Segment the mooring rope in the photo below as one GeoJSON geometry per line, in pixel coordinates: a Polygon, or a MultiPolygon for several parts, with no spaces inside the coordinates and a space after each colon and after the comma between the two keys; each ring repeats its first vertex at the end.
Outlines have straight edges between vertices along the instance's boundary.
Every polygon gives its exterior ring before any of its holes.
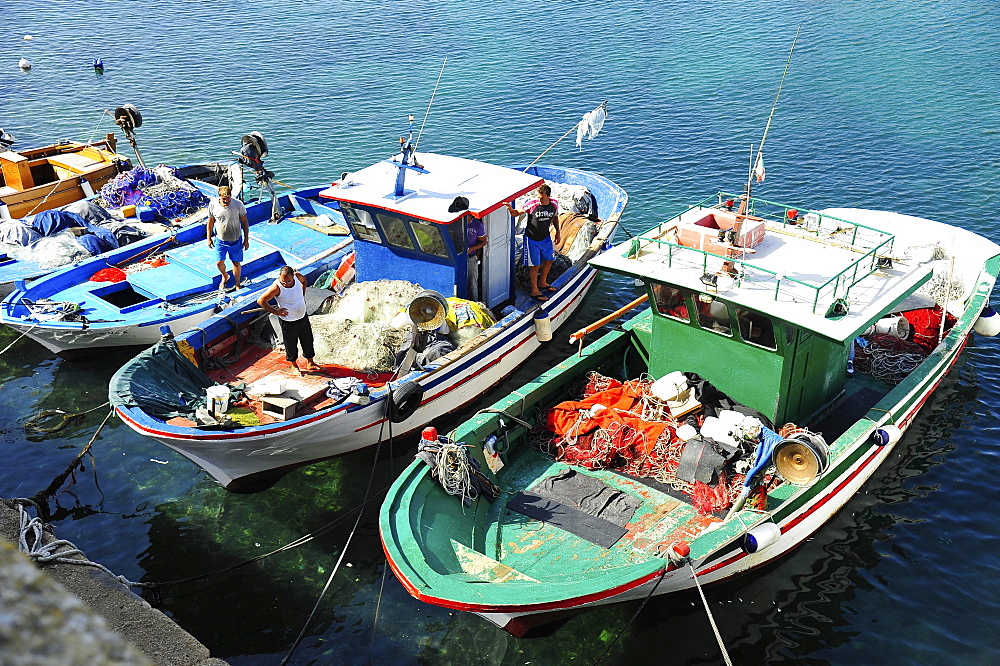
{"type": "Polygon", "coordinates": [[[656,582],[641,603],[639,607],[620,632],[616,636],[594,663],[596,665],[602,662],[605,657],[633,623],[648,601],[652,597],[668,571],[665,565],[656,582]]]}
{"type": "MultiPolygon", "coordinates": [[[[281,666],[286,665],[304,636],[313,619],[343,560],[350,544],[355,535],[364,512],[362,509],[358,513],[357,518],[326,583],[320,593],[304,625],[284,658],[281,662],[281,666]]],[[[380,427],[379,436],[367,486],[365,492],[362,508],[368,503],[382,444],[382,434],[385,423],[389,422],[389,445],[391,451],[392,434],[389,413],[392,400],[391,393],[391,385],[387,383],[387,392],[388,398],[385,402],[385,416],[380,427]]]]}
{"type": "MultiPolygon", "coordinates": [[[[64,472],[55,478],[44,491],[42,491],[34,496],[33,500],[40,503],[55,494],[69,476],[75,472],[83,456],[89,454],[93,444],[108,421],[115,412],[111,409],[94,434],[82,450],[77,455],[64,472]]],[[[92,453],[90,458],[93,460],[92,453]]]]}
{"type": "Polygon", "coordinates": [[[29,332],[41,324],[39,323],[35,323],[9,344],[0,352],[0,356],[1,355],[10,349],[15,344],[21,339],[26,336],[29,332]]]}
{"type": "Polygon", "coordinates": [[[730,658],[707,601],[697,578],[697,574],[691,561],[689,559],[688,564],[691,570],[693,580],[700,596],[709,619],[711,626],[725,662],[726,666],[733,666],[732,662],[730,658]]]}
{"type": "Polygon", "coordinates": [[[25,503],[31,504],[41,513],[39,506],[32,500],[25,498],[19,498],[12,501],[18,506],[20,523],[19,542],[19,550],[27,555],[31,559],[41,564],[50,563],[75,564],[97,568],[105,572],[126,586],[133,586],[137,585],[123,576],[117,575],[105,566],[87,559],[83,552],[70,541],[63,539],[57,539],[43,545],[42,539],[45,523],[38,517],[30,518],[24,508],[25,503]],[[58,550],[65,547],[65,550],[58,550]]]}
{"type": "Polygon", "coordinates": [[[34,430],[40,432],[51,433],[61,430],[71,423],[75,422],[88,413],[109,405],[109,400],[96,407],[77,413],[69,413],[60,409],[53,409],[43,410],[30,417],[24,421],[23,426],[26,430],[34,430]],[[35,425],[47,417],[63,414],[62,421],[59,425],[49,428],[45,428],[35,425]]]}

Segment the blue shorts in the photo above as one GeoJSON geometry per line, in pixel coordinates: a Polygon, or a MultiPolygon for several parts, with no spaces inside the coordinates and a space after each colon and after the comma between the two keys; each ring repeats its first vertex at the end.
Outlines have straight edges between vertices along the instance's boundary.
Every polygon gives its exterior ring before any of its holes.
{"type": "Polygon", "coordinates": [[[243,240],[241,239],[231,242],[231,243],[216,239],[215,244],[218,261],[225,261],[227,257],[234,263],[241,263],[243,260],[243,240]]]}
{"type": "Polygon", "coordinates": [[[536,266],[540,265],[541,261],[554,261],[555,257],[555,252],[553,243],[551,237],[538,241],[533,240],[526,236],[524,236],[523,253],[522,259],[525,266],[536,266]]]}

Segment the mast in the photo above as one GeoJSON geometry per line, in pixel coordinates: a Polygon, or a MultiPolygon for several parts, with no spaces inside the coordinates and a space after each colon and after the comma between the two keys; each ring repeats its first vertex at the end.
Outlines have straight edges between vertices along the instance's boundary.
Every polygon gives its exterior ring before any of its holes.
{"type": "MultiPolygon", "coordinates": [[[[740,236],[742,227],[746,217],[752,190],[754,171],[763,168],[762,156],[765,143],[789,67],[796,43],[801,29],[801,24],[797,30],[790,49],[776,95],[770,111],[761,142],[758,147],[755,158],[751,145],[751,160],[744,192],[740,202],[733,231],[735,236],[731,241],[733,245],[740,236]]],[[[723,264],[722,271],[731,275],[736,275],[735,265],[730,259],[723,264]]],[[[727,252],[727,256],[731,259],[737,256],[738,252],[734,246],[727,252]]]]}

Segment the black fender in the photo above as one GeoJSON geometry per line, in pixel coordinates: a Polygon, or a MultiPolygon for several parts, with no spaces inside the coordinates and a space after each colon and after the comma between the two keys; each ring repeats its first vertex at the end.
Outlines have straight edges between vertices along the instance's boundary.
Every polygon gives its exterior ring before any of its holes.
{"type": "Polygon", "coordinates": [[[412,416],[421,403],[424,392],[422,387],[416,382],[411,381],[402,384],[391,391],[388,406],[388,415],[390,420],[395,423],[400,423],[412,416]]]}

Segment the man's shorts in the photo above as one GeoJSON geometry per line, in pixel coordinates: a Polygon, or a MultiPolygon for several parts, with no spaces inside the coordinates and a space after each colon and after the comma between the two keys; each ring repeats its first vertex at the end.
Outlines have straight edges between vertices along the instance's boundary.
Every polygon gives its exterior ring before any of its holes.
{"type": "Polygon", "coordinates": [[[241,263],[243,260],[243,243],[242,239],[237,240],[230,243],[223,241],[220,239],[216,239],[215,244],[218,261],[224,261],[228,257],[233,263],[241,263]]]}
{"type": "Polygon", "coordinates": [[[539,266],[542,261],[553,261],[555,258],[555,252],[553,243],[551,237],[538,241],[533,240],[526,236],[524,236],[523,253],[522,258],[524,266],[539,266]]]}

